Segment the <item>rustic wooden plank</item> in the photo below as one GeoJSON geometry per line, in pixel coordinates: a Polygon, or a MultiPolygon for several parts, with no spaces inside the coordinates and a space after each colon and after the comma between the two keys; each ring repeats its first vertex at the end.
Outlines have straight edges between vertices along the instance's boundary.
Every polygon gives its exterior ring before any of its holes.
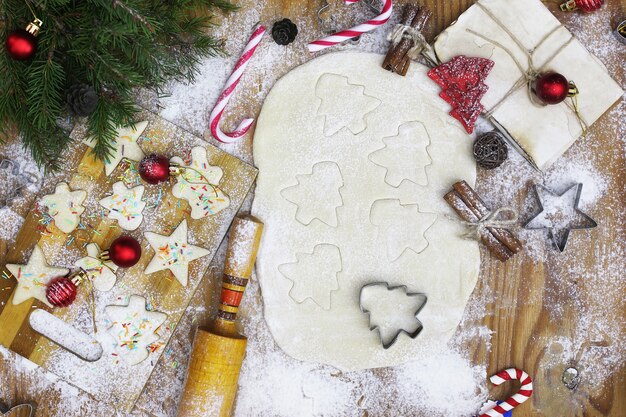
{"type": "MultiPolygon", "coordinates": [[[[484,262],[479,282],[475,290],[473,303],[489,290],[498,294],[498,298],[487,307],[488,314],[482,323],[494,330],[491,350],[479,342],[472,346],[472,358],[477,363],[488,363],[488,374],[512,365],[523,367],[535,377],[535,397],[515,410],[514,417],[560,416],[591,417],[621,417],[626,406],[624,391],[624,370],[618,370],[598,388],[591,389],[583,383],[574,395],[560,383],[560,368],[544,366],[556,355],[550,350],[550,343],[558,336],[572,338],[580,328],[577,304],[595,303],[594,288],[584,281],[574,284],[585,295],[582,300],[574,300],[557,319],[550,315],[545,294],[555,294],[564,284],[560,279],[566,271],[559,271],[546,249],[546,261],[537,265],[524,261],[521,255],[504,264],[490,261],[484,262]]],[[[36,417],[55,416],[57,408],[55,392],[51,390],[29,395],[29,387],[37,385],[42,373],[17,371],[12,362],[0,358],[0,385],[11,388],[4,401],[15,403],[33,401],[38,405],[36,417]]],[[[316,14],[320,1],[269,0],[265,3],[242,0],[240,4],[245,7],[259,9],[263,23],[270,23],[283,16],[301,19],[308,22],[307,31],[300,34],[312,40],[318,31],[316,14]]],[[[453,21],[472,4],[472,0],[426,0],[421,3],[433,9],[433,17],[426,31],[427,38],[431,39],[453,21]]],[[[613,177],[609,186],[609,197],[618,198],[620,192],[626,188],[626,176],[622,170],[626,163],[621,152],[606,152],[594,164],[611,172],[613,177]]],[[[617,121],[603,117],[592,129],[599,147],[614,147],[613,142],[619,134],[617,121]]],[[[261,102],[242,100],[231,104],[224,120],[231,127],[241,114],[252,115],[258,114],[261,102]]],[[[597,233],[595,244],[603,251],[610,250],[611,243],[626,240],[626,228],[597,233]]],[[[271,70],[273,74],[260,74],[256,76],[259,83],[268,77],[282,75],[298,63],[286,58],[271,70]]],[[[596,207],[597,218],[605,225],[615,225],[620,214],[608,207],[596,207]]],[[[110,417],[114,411],[92,400],[84,415],[110,417]]],[[[586,247],[578,249],[569,247],[592,272],[594,253],[586,247]]],[[[202,282],[199,292],[209,299],[213,294],[213,287],[220,273],[213,271],[213,279],[202,282]]],[[[613,22],[623,15],[622,5],[618,2],[607,2],[606,6],[613,22]]],[[[508,384],[490,390],[495,399],[516,391],[514,384],[508,384]]],[[[0,259],[0,264],[24,261],[23,255],[9,250],[6,259],[0,259]]],[[[173,339],[173,343],[190,344],[189,334],[178,332],[173,339]]],[[[177,398],[159,398],[151,400],[166,403],[168,411],[176,406],[177,398]]],[[[25,240],[33,238],[20,233],[17,245],[30,248],[38,238],[26,245],[25,240]]],[[[251,156],[251,135],[241,146],[245,155],[251,156]]],[[[626,321],[626,311],[614,311],[615,323],[626,321]]],[[[169,363],[161,363],[154,372],[173,372],[169,363]]],[[[621,82],[626,79],[622,65],[613,75],[621,82]]],[[[95,240],[105,248],[111,237],[94,236],[95,240]]],[[[201,297],[196,297],[193,305],[198,308],[206,303],[201,297]]],[[[558,18],[568,25],[570,17],[559,13],[558,18]]],[[[612,59],[621,60],[620,49],[612,53],[612,59]]],[[[0,304],[8,299],[4,291],[0,291],[0,304]]],[[[557,10],[558,2],[546,4],[553,10],[557,10]]],[[[478,180],[479,191],[486,176],[480,176],[478,180]]],[[[521,206],[525,197],[520,193],[517,203],[521,206]]],[[[218,258],[213,263],[218,269],[222,261],[218,258]]],[[[240,15],[235,14],[227,19],[238,20],[240,15]]],[[[420,410],[415,410],[412,415],[421,416],[420,410]]],[[[400,0],[393,3],[399,5],[406,2],[400,0]]]]}

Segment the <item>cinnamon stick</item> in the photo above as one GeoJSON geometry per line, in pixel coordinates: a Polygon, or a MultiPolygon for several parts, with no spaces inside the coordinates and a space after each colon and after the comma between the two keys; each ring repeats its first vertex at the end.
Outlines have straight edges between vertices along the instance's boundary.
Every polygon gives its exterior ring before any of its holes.
{"type": "MultiPolygon", "coordinates": [[[[465,203],[462,197],[454,190],[452,190],[445,195],[444,199],[462,219],[468,222],[475,223],[480,219],[465,203]]],[[[503,262],[507,260],[514,254],[491,233],[488,231],[480,234],[481,241],[497,259],[503,262]]]]}
{"type": "MultiPolygon", "coordinates": [[[[461,181],[454,184],[453,188],[461,197],[470,210],[480,219],[489,214],[491,211],[477,193],[465,181],[461,181]]],[[[514,254],[522,250],[523,245],[515,235],[507,229],[488,227],[487,229],[514,254]]]]}
{"type": "MultiPolygon", "coordinates": [[[[383,68],[403,76],[407,73],[411,60],[407,55],[408,51],[414,46],[414,40],[410,38],[404,38],[396,45],[391,47],[385,58],[383,64],[383,68]]],[[[409,4],[405,6],[401,24],[411,27],[419,31],[423,29],[432,14],[428,8],[418,6],[413,4],[409,4]]]]}

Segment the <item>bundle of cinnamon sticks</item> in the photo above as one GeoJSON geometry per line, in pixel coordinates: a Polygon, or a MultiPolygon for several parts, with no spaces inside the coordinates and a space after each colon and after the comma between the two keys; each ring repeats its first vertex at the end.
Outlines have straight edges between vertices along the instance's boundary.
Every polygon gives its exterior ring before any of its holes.
{"type": "MultiPolygon", "coordinates": [[[[382,65],[385,69],[403,76],[405,76],[411,63],[411,57],[407,55],[411,49],[415,46],[415,41],[409,36],[403,36],[399,43],[394,43],[388,52],[382,65]]],[[[417,31],[421,31],[425,26],[432,13],[428,8],[419,6],[414,4],[408,4],[404,7],[403,16],[400,24],[411,28],[417,31]]]]}
{"type": "MultiPolygon", "coordinates": [[[[464,221],[471,223],[477,223],[486,217],[490,215],[491,211],[476,192],[464,180],[453,184],[453,190],[447,193],[444,197],[445,200],[464,221]]],[[[490,251],[495,257],[501,261],[505,261],[511,258],[515,254],[522,250],[522,244],[514,234],[509,229],[491,227],[487,227],[481,231],[479,236],[480,240],[490,251]]]]}

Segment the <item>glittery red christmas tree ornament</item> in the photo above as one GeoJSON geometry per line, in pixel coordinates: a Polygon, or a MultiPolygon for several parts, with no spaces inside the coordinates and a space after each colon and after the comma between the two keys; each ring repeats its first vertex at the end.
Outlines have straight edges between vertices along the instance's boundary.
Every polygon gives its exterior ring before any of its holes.
{"type": "Polygon", "coordinates": [[[597,10],[604,4],[604,0],[568,0],[568,1],[560,5],[561,11],[571,11],[580,10],[586,13],[589,13],[597,10]]]}
{"type": "Polygon", "coordinates": [[[77,294],[77,284],[72,279],[65,277],[60,277],[52,280],[48,285],[46,289],[46,298],[54,307],[67,307],[75,301],[77,294]]]}
{"type": "Polygon", "coordinates": [[[162,155],[152,154],[145,157],[140,163],[138,171],[143,180],[150,184],[156,184],[169,180],[171,165],[169,159],[162,155]]]}
{"type": "Polygon", "coordinates": [[[109,260],[119,267],[126,268],[134,266],[139,260],[142,252],[140,243],[133,237],[125,235],[126,236],[121,236],[114,240],[107,251],[103,251],[100,255],[100,259],[107,261],[109,260]]]}
{"type": "Polygon", "coordinates": [[[484,82],[493,67],[494,62],[488,59],[473,57],[458,56],[445,63],[428,71],[428,76],[439,85],[442,89],[439,95],[454,108],[449,114],[460,121],[468,133],[472,133],[477,119],[484,109],[480,101],[489,88],[484,82]]]}

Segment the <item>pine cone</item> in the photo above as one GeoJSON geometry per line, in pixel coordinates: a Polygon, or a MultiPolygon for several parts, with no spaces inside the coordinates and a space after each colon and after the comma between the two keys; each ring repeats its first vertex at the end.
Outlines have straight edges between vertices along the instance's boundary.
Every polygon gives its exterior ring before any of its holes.
{"type": "Polygon", "coordinates": [[[70,112],[74,115],[81,117],[89,116],[96,109],[98,102],[98,96],[92,86],[85,84],[77,84],[70,87],[67,94],[67,102],[70,112]]]}
{"type": "Polygon", "coordinates": [[[272,29],[272,36],[275,42],[280,45],[287,45],[293,42],[298,34],[298,30],[296,25],[289,19],[285,18],[285,19],[275,22],[272,29]]]}

